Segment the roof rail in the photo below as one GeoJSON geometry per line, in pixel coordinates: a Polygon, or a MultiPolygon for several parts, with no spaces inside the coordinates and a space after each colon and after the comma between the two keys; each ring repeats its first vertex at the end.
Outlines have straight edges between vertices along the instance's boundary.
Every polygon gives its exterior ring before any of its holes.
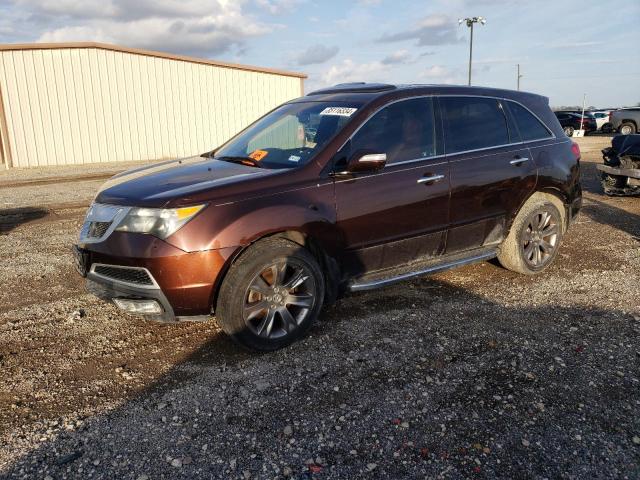
{"type": "Polygon", "coordinates": [[[373,93],[394,90],[397,88],[395,85],[378,83],[354,82],[349,83],[344,83],[338,84],[332,87],[321,89],[308,93],[307,96],[324,94],[341,93],[352,92],[359,93],[373,93]]]}

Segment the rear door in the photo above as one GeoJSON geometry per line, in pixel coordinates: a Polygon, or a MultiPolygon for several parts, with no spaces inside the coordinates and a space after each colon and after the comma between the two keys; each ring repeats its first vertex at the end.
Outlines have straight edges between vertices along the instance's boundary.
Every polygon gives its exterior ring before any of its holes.
{"type": "Polygon", "coordinates": [[[439,98],[443,118],[446,156],[449,161],[451,181],[450,224],[446,245],[446,253],[454,253],[475,248],[499,244],[506,234],[507,220],[512,212],[516,211],[533,191],[537,178],[537,170],[529,151],[522,143],[516,131],[510,132],[506,115],[502,104],[498,99],[486,97],[460,96],[444,96],[439,98]]]}
{"type": "Polygon", "coordinates": [[[347,246],[344,262],[345,270],[353,274],[395,266],[420,258],[436,256],[442,253],[448,221],[449,201],[449,168],[436,138],[440,131],[436,128],[434,102],[430,96],[397,101],[383,108],[369,118],[353,136],[346,148],[345,157],[358,150],[368,150],[387,154],[387,164],[381,171],[344,178],[336,177],[335,189],[338,227],[342,230],[347,246]]]}

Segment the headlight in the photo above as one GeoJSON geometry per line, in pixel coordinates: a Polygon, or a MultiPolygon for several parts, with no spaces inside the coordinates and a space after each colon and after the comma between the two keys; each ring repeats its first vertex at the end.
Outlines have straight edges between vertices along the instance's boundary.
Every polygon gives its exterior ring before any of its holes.
{"type": "Polygon", "coordinates": [[[172,209],[140,208],[132,208],[121,222],[115,230],[120,231],[142,233],[150,234],[158,237],[164,239],[174,233],[184,225],[198,213],[205,205],[194,206],[172,209]]]}

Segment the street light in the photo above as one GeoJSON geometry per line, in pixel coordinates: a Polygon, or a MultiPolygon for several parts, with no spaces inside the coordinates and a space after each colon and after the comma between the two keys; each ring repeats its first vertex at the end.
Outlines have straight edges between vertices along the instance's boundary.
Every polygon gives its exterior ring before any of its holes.
{"type": "Polygon", "coordinates": [[[474,23],[479,23],[483,25],[486,23],[486,18],[479,16],[475,17],[460,19],[458,20],[459,24],[465,23],[470,29],[470,43],[469,62],[468,81],[468,85],[471,86],[471,76],[472,60],[473,38],[473,27],[474,23]]]}

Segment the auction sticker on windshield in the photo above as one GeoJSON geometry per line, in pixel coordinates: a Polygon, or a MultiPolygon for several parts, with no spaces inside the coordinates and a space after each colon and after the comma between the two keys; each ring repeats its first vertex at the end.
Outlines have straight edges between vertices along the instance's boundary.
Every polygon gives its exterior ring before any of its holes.
{"type": "Polygon", "coordinates": [[[357,108],[343,107],[326,107],[319,115],[333,115],[349,117],[357,110],[357,108]]]}
{"type": "Polygon", "coordinates": [[[264,150],[259,150],[259,149],[254,151],[248,156],[251,158],[256,161],[260,161],[267,156],[269,152],[264,150]]]}

